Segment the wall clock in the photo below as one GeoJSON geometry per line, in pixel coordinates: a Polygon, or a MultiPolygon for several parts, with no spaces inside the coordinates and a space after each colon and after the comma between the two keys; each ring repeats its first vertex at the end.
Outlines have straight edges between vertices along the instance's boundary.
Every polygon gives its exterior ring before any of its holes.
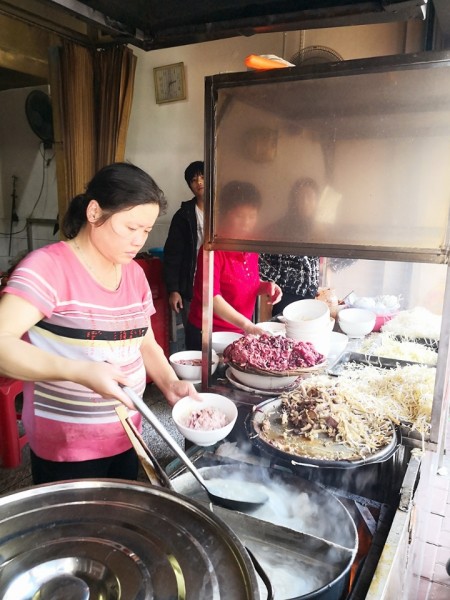
{"type": "Polygon", "coordinates": [[[173,64],[157,67],[153,69],[154,74],[155,94],[157,104],[176,101],[186,99],[185,71],[183,62],[173,64]]]}

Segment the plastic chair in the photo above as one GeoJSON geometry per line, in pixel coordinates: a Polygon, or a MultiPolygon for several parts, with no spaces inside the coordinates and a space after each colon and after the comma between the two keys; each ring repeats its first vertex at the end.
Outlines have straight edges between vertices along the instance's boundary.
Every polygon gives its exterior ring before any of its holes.
{"type": "Polygon", "coordinates": [[[21,414],[16,412],[15,402],[17,395],[21,393],[23,388],[23,382],[21,381],[4,378],[0,378],[0,466],[7,468],[13,468],[21,465],[21,450],[28,441],[26,435],[20,436],[17,420],[21,418],[21,414]]]}

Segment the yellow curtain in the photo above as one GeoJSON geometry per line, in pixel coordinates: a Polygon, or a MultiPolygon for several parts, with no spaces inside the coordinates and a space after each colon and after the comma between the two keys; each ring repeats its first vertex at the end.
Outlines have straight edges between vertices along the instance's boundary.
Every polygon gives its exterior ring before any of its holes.
{"type": "Polygon", "coordinates": [[[132,103],[136,65],[137,60],[130,49],[123,46],[118,46],[96,51],[95,58],[96,102],[97,116],[97,169],[112,162],[124,161],[126,139],[132,103]]]}
{"type": "Polygon", "coordinates": [[[58,206],[59,218],[63,216],[71,199],[85,190],[86,185],[98,169],[107,164],[124,159],[126,138],[131,110],[136,64],[137,60],[130,49],[123,46],[112,47],[105,50],[90,49],[68,41],[63,41],[61,46],[53,47],[49,52],[50,72],[50,82],[55,130],[58,189],[58,206]]]}

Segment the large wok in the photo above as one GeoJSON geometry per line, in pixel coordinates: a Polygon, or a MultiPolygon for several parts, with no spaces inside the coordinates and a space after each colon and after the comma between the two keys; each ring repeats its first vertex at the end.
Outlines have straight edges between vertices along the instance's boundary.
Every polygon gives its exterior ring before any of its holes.
{"type": "MultiPolygon", "coordinates": [[[[335,497],[322,487],[291,474],[277,469],[235,463],[228,465],[218,465],[199,468],[206,481],[216,478],[238,480],[243,487],[249,482],[258,482],[265,485],[269,500],[266,504],[248,513],[241,513],[214,506],[213,510],[229,525],[242,541],[253,553],[271,579],[275,597],[279,600],[296,599],[336,600],[341,597],[347,586],[350,569],[358,549],[358,539],[355,523],[345,506],[335,497]]],[[[190,473],[186,472],[171,480],[175,490],[193,499],[208,503],[208,497],[190,473]]]]}

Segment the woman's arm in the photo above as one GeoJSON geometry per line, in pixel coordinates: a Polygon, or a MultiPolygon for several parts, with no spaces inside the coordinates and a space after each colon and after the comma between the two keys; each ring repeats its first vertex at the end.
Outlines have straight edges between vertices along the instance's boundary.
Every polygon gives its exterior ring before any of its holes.
{"type": "Polygon", "coordinates": [[[10,294],[4,294],[0,301],[0,372],[9,378],[27,381],[72,381],[88,388],[105,398],[116,398],[131,407],[130,401],[119,385],[130,385],[130,382],[119,367],[109,363],[68,359],[58,355],[40,349],[21,339],[24,334],[43,318],[43,314],[32,304],[17,296],[10,294]]]}
{"type": "Polygon", "coordinates": [[[257,326],[250,320],[236,310],[220,295],[215,295],[213,298],[213,312],[222,319],[230,323],[243,330],[245,334],[261,335],[267,332],[257,326]]]}
{"type": "Polygon", "coordinates": [[[169,404],[173,406],[178,400],[186,396],[190,396],[194,398],[198,398],[198,394],[191,382],[179,380],[175,372],[166,358],[162,349],[156,341],[152,330],[150,327],[145,336],[141,347],[141,351],[145,367],[148,374],[156,385],[161,391],[167,400],[169,404]]]}

